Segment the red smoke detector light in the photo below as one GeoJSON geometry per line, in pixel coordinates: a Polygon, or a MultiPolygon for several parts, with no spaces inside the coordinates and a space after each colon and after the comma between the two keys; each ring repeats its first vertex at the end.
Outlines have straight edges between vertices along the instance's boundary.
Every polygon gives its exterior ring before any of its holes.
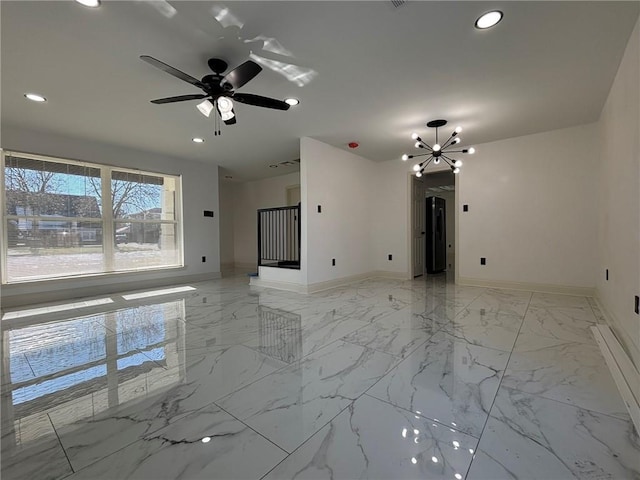
{"type": "Polygon", "coordinates": [[[348,144],[349,148],[354,149],[358,147],[360,145],[356,142],[351,142],[349,143],[348,144]]]}

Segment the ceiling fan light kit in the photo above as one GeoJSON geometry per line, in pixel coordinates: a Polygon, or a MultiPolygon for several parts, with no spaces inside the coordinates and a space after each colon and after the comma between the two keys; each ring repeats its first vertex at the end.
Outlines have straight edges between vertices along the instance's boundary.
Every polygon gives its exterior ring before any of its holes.
{"type": "Polygon", "coordinates": [[[474,154],[476,149],[472,147],[458,150],[451,149],[462,141],[458,135],[463,130],[458,125],[444,143],[440,144],[439,139],[438,129],[446,125],[448,121],[441,119],[429,121],[426,126],[430,128],[435,128],[435,142],[431,145],[427,144],[416,132],[412,133],[411,137],[415,142],[414,146],[419,149],[425,149],[427,153],[413,155],[403,154],[401,158],[404,161],[418,157],[428,157],[421,162],[416,164],[412,167],[416,177],[421,177],[427,167],[432,161],[436,165],[443,161],[448,165],[454,174],[460,173],[460,168],[463,164],[461,160],[453,159],[449,155],[455,153],[474,154]]]}
{"type": "Polygon", "coordinates": [[[287,111],[291,106],[299,103],[298,99],[288,99],[283,101],[268,97],[246,93],[238,93],[234,91],[245,85],[262,71],[262,67],[251,60],[246,61],[223,76],[228,67],[227,61],[216,58],[208,59],[208,66],[215,73],[206,75],[200,80],[185,73],[148,55],[142,55],[140,58],[147,63],[177,78],[201,89],[204,93],[177,96],[151,100],[153,104],[162,104],[205,99],[195,107],[208,118],[214,111],[215,117],[214,135],[221,135],[219,120],[228,125],[236,124],[236,115],[234,109],[234,101],[246,104],[272,109],[287,111]]]}

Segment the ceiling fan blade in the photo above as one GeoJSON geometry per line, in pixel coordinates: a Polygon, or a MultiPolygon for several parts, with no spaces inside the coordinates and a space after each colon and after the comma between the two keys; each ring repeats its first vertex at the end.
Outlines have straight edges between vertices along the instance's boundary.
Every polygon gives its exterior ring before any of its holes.
{"type": "Polygon", "coordinates": [[[283,101],[271,98],[253,94],[235,93],[232,98],[237,101],[246,104],[267,108],[287,111],[290,107],[290,105],[283,101]]]}
{"type": "Polygon", "coordinates": [[[175,77],[198,87],[199,88],[204,88],[204,85],[200,81],[193,77],[169,65],[150,56],[142,55],[140,59],[161,70],[175,77]]]}
{"type": "Polygon", "coordinates": [[[204,94],[192,94],[190,95],[186,95],[170,97],[153,100],[151,100],[151,103],[158,104],[162,104],[179,102],[191,100],[202,99],[208,96],[204,94]]]}
{"type": "Polygon", "coordinates": [[[223,78],[222,83],[229,83],[235,89],[240,88],[252,79],[262,71],[262,67],[256,63],[250,60],[248,60],[231,71],[223,78]]]}

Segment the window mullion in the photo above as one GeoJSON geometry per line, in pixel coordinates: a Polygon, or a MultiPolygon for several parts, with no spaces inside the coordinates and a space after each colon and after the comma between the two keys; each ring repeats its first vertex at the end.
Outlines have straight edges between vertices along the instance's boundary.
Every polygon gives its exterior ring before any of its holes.
{"type": "Polygon", "coordinates": [[[105,271],[110,272],[115,271],[114,260],[114,254],[115,250],[114,243],[115,236],[114,232],[113,209],[111,191],[111,169],[102,167],[101,170],[101,185],[103,228],[103,250],[105,271]]]}

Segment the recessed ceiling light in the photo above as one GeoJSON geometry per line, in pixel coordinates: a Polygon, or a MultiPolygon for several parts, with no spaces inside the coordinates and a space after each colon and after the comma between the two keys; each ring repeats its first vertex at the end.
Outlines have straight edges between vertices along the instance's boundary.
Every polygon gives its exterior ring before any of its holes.
{"type": "Polygon", "coordinates": [[[291,106],[295,106],[299,104],[300,103],[298,99],[294,98],[287,98],[283,101],[289,105],[291,106]]]}
{"type": "Polygon", "coordinates": [[[475,27],[479,29],[486,29],[492,27],[501,21],[503,14],[500,10],[491,11],[486,13],[482,15],[477,19],[475,23],[475,27]]]}
{"type": "Polygon", "coordinates": [[[204,143],[205,140],[203,138],[196,137],[192,138],[192,140],[194,143],[204,143]]]}
{"type": "Polygon", "coordinates": [[[78,3],[86,7],[92,8],[96,8],[100,6],[100,0],[74,0],[78,3]]]}
{"type": "Polygon", "coordinates": [[[27,93],[23,95],[28,99],[35,102],[46,102],[46,98],[38,94],[32,93],[27,93]]]}

